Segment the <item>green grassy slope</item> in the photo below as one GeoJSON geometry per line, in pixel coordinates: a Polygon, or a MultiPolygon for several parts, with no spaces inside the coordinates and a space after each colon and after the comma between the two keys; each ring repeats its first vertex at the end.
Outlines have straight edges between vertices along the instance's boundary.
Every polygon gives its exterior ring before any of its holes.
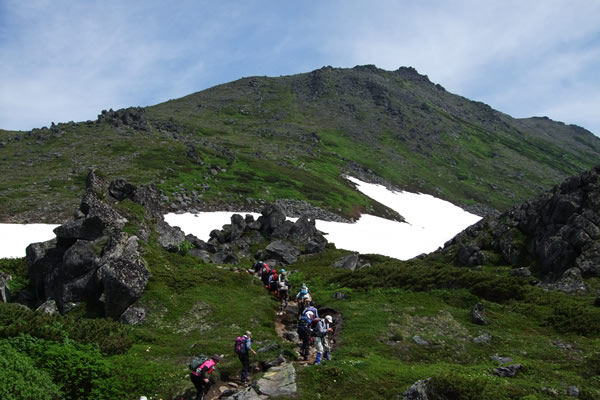
{"type": "MultiPolygon", "coordinates": [[[[345,252],[329,248],[323,255],[304,258],[291,268],[294,289],[304,282],[308,284],[318,305],[334,308],[343,315],[343,324],[332,360],[320,366],[297,366],[300,399],[394,398],[417,380],[432,377],[435,390],[448,398],[475,399],[548,399],[565,397],[567,386],[577,385],[584,400],[600,397],[599,369],[600,310],[592,306],[593,296],[573,297],[559,293],[542,291],[507,275],[510,267],[484,266],[483,270],[457,268],[431,261],[401,262],[379,256],[369,256],[372,268],[354,272],[330,268],[331,263],[345,252]],[[489,357],[495,354],[511,358],[523,368],[515,378],[499,378],[490,372],[499,365],[489,357]],[[469,314],[472,305],[482,301],[489,326],[472,324],[469,314]],[[472,339],[484,333],[492,335],[490,343],[476,344],[472,339]],[[336,300],[331,297],[336,292],[346,293],[350,299],[336,300]],[[416,344],[412,338],[416,335],[429,342],[426,346],[416,344]]],[[[40,382],[47,386],[47,393],[62,389],[63,398],[136,398],[141,395],[167,399],[191,387],[186,369],[187,362],[194,354],[217,352],[227,354],[216,375],[225,380],[237,377],[240,362],[232,355],[233,339],[247,328],[253,330],[256,346],[274,341],[293,359],[293,346],[277,337],[274,326],[277,304],[253,278],[246,274],[199,263],[191,256],[167,253],[151,243],[145,247],[145,257],[154,276],[139,303],[149,309],[149,319],[141,326],[127,327],[107,321],[89,318],[91,311],[81,307],[64,317],[51,317],[33,313],[9,304],[0,304],[0,346],[7,347],[6,358],[28,360],[39,368],[40,382]],[[78,393],[68,392],[75,381],[82,390],[78,393]]],[[[254,362],[275,358],[277,351],[261,354],[254,362]]],[[[596,279],[588,282],[593,291],[600,288],[600,282],[596,279]]],[[[0,380],[10,372],[2,370],[0,380]]],[[[6,269],[6,261],[1,261],[0,268],[6,269]]],[[[18,273],[18,268],[13,265],[11,271],[18,273]]]]}
{"type": "Polygon", "coordinates": [[[245,78],[134,112],[134,116],[117,123],[110,113],[94,122],[59,124],[49,128],[23,132],[0,131],[0,168],[3,172],[0,182],[0,219],[5,221],[42,220],[60,222],[76,206],[83,188],[83,178],[90,167],[100,168],[112,178],[122,176],[135,183],[155,183],[165,192],[165,204],[172,204],[179,193],[193,198],[205,205],[234,204],[250,210],[262,201],[286,198],[302,199],[345,216],[356,217],[361,211],[378,212],[375,204],[356,192],[339,175],[348,172],[368,177],[378,176],[399,187],[429,193],[465,206],[477,206],[504,209],[598,163],[600,159],[600,140],[584,129],[540,118],[516,120],[487,106],[450,93],[409,67],[387,72],[368,65],[350,69],[323,68],[310,73],[275,78],[259,77],[245,78]]]}

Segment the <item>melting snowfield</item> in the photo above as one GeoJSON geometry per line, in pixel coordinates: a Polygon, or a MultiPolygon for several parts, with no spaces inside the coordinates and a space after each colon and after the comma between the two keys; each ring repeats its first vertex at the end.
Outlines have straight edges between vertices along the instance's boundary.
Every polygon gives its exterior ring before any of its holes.
{"type": "Polygon", "coordinates": [[[19,258],[25,256],[25,250],[28,245],[32,243],[48,241],[56,237],[52,230],[60,225],[38,224],[0,224],[0,258],[19,258]]]}
{"type": "MultiPolygon", "coordinates": [[[[406,192],[393,192],[381,185],[366,183],[354,178],[347,178],[354,183],[359,191],[396,211],[405,218],[406,224],[365,214],[356,222],[352,224],[316,220],[316,225],[336,247],[359,252],[364,254],[371,253],[384,255],[404,260],[426,253],[434,251],[458,233],[482,218],[467,212],[451,203],[429,195],[406,192]]],[[[34,224],[23,225],[11,224],[0,224],[0,258],[23,257],[28,244],[52,239],[54,235],[52,231],[57,225],[34,224]]],[[[210,232],[214,229],[219,229],[225,224],[230,223],[230,216],[236,212],[204,212],[196,214],[165,214],[165,220],[173,226],[178,226],[187,234],[192,234],[203,240],[208,240],[210,232]]],[[[260,214],[251,213],[256,219],[260,214]]],[[[242,216],[249,213],[238,211],[242,216]]]]}
{"type": "MultiPolygon", "coordinates": [[[[365,214],[355,223],[351,224],[316,220],[316,228],[327,234],[327,239],[339,248],[355,251],[365,254],[372,253],[384,255],[404,260],[426,253],[434,251],[465,228],[479,221],[481,217],[467,212],[451,203],[429,195],[406,192],[394,192],[381,185],[366,183],[354,178],[347,178],[356,184],[358,190],[401,214],[407,222],[401,223],[365,214]]],[[[193,214],[167,214],[164,219],[173,226],[178,226],[187,234],[191,233],[203,240],[208,240],[210,231],[230,222],[230,218],[233,212],[212,212],[193,214]]],[[[245,211],[238,214],[246,215],[245,211]]],[[[256,217],[260,214],[252,214],[256,217]]]]}

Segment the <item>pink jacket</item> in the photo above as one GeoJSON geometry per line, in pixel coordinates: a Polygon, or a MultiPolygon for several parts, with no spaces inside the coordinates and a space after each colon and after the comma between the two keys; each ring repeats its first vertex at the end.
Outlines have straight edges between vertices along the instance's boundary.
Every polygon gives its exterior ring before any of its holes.
{"type": "Polygon", "coordinates": [[[209,374],[213,372],[215,364],[215,361],[212,359],[208,359],[210,360],[206,361],[197,368],[196,371],[192,371],[192,373],[198,376],[199,376],[203,375],[203,371],[205,374],[209,374]]]}

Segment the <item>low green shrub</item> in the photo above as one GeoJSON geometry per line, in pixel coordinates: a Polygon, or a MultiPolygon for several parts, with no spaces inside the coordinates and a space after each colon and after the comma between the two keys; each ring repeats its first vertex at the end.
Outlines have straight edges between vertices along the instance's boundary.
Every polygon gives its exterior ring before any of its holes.
{"type": "Polygon", "coordinates": [[[93,319],[89,318],[80,318],[70,315],[51,315],[44,313],[31,311],[15,304],[0,303],[0,338],[12,337],[24,334],[39,338],[57,342],[62,342],[69,338],[84,344],[94,343],[98,345],[101,351],[107,354],[117,354],[126,352],[132,343],[127,331],[128,327],[110,319],[100,318],[93,319]]]}
{"type": "Polygon", "coordinates": [[[39,368],[36,364],[28,355],[17,350],[9,343],[5,339],[0,342],[0,398],[4,400],[28,400],[32,399],[43,400],[52,400],[61,398],[61,392],[56,384],[54,384],[49,374],[44,370],[39,368]]]}
{"type": "Polygon", "coordinates": [[[547,318],[547,323],[553,327],[559,332],[564,333],[573,333],[585,336],[592,336],[600,334],[600,309],[578,304],[572,301],[565,301],[555,305],[553,314],[547,318]]]}

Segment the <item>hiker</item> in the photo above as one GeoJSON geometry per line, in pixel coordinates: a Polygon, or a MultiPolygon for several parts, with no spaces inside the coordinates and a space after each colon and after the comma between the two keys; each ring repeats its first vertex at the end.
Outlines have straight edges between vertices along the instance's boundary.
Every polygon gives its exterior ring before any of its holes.
{"type": "Polygon", "coordinates": [[[268,285],[268,290],[276,294],[278,286],[278,280],[279,274],[278,276],[277,270],[272,270],[272,274],[269,276],[268,285]]]}
{"type": "Polygon", "coordinates": [[[235,351],[239,358],[242,364],[241,381],[242,384],[246,384],[247,382],[249,370],[249,352],[252,352],[256,357],[256,353],[251,347],[251,336],[252,336],[250,331],[246,331],[244,335],[240,337],[236,338],[235,347],[235,351]]]}
{"type": "Polygon", "coordinates": [[[296,297],[296,300],[298,304],[298,316],[301,316],[303,311],[305,307],[307,307],[310,301],[312,301],[312,297],[310,293],[310,292],[305,284],[302,284],[301,288],[296,297]]]}
{"type": "Polygon", "coordinates": [[[267,287],[269,278],[272,272],[270,268],[265,263],[265,267],[261,269],[261,279],[266,288],[267,287]]]}
{"type": "Polygon", "coordinates": [[[288,296],[289,287],[290,287],[289,283],[285,278],[285,269],[282,269],[278,281],[278,291],[277,289],[278,298],[281,304],[280,311],[281,311],[288,306],[289,294],[288,296]]]}
{"type": "Polygon", "coordinates": [[[310,320],[307,315],[302,315],[298,321],[298,325],[297,332],[302,342],[301,347],[300,355],[303,357],[304,361],[308,360],[309,351],[311,335],[310,320]]]}
{"type": "Polygon", "coordinates": [[[253,268],[255,274],[259,274],[259,276],[261,271],[266,265],[263,261],[259,261],[255,263],[252,268],[253,268]]]}
{"type": "Polygon", "coordinates": [[[319,365],[321,364],[321,360],[322,354],[326,360],[330,359],[329,353],[330,349],[329,344],[327,338],[328,333],[333,330],[329,325],[333,321],[331,316],[327,315],[324,319],[314,318],[312,324],[313,330],[314,341],[316,348],[316,358],[314,364],[319,365]]]}
{"type": "Polygon", "coordinates": [[[214,370],[215,365],[220,361],[220,356],[217,354],[213,354],[211,358],[206,361],[196,368],[196,370],[191,372],[190,375],[191,380],[195,387],[197,392],[196,400],[203,400],[206,393],[208,393],[210,386],[209,376],[214,370]]]}
{"type": "Polygon", "coordinates": [[[309,314],[309,313],[313,315],[314,316],[309,318],[312,320],[314,318],[318,318],[318,311],[315,306],[314,308],[314,303],[312,302],[308,302],[306,306],[303,309],[302,314],[309,314]]]}

